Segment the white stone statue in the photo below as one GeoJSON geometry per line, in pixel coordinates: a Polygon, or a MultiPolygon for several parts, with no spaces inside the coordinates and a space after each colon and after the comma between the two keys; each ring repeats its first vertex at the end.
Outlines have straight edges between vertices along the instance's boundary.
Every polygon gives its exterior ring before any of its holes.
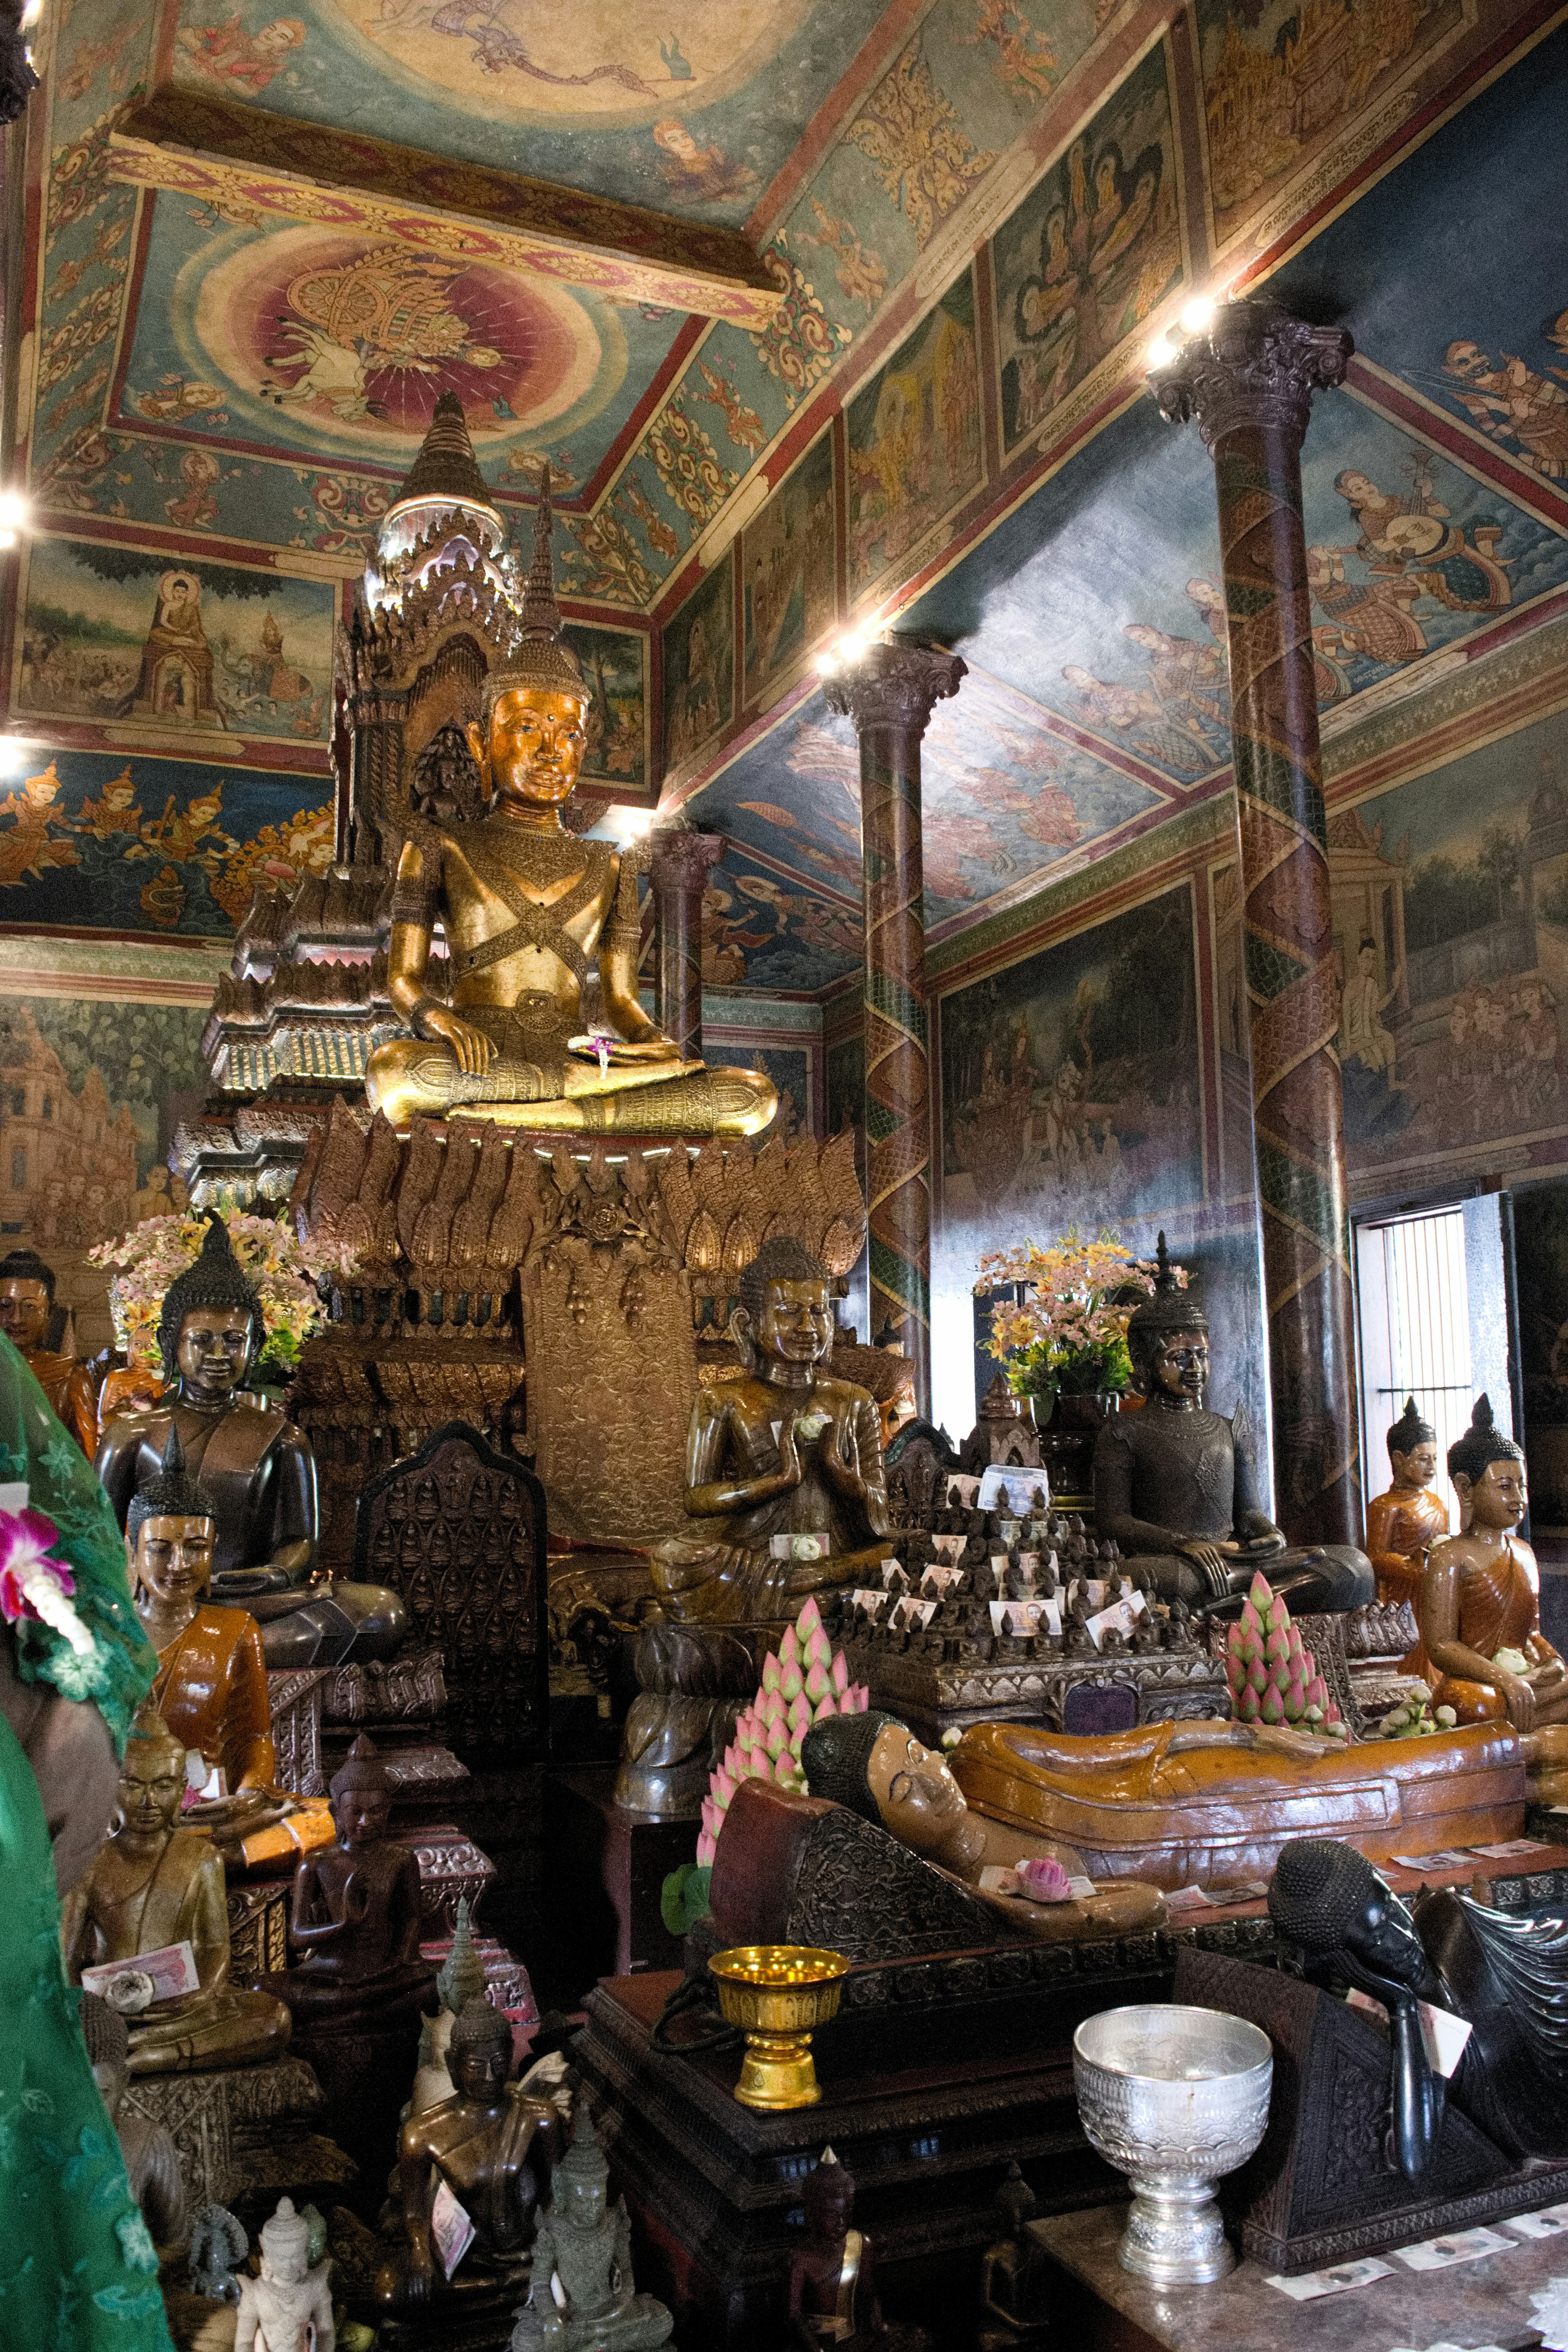
{"type": "Polygon", "coordinates": [[[323,2258],[312,2267],[310,2262],[310,2223],[285,2196],[259,2233],[261,2262],[260,2277],[243,2279],[235,2336],[235,2352],[334,2352],[335,2332],[329,2284],[331,2259],[323,2258]]]}

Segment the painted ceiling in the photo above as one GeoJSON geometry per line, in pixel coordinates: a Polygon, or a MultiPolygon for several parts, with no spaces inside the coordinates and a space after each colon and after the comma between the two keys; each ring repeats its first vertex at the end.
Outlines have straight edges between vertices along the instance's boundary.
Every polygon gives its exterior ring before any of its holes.
{"type": "Polygon", "coordinates": [[[1552,615],[1568,594],[1568,297],[1561,206],[1568,37],[1535,0],[60,0],[45,11],[28,133],[31,184],[17,460],[35,508],[6,668],[11,728],[88,753],[187,741],[193,759],[323,773],[331,617],[444,389],[459,394],[487,480],[521,527],[545,456],[563,493],[562,578],[578,623],[597,625],[620,688],[605,699],[601,780],[727,836],[709,901],[710,984],[814,997],[845,983],[858,958],[858,795],[853,740],[814,688],[813,655],[847,622],[897,620],[961,649],[971,676],[931,722],[925,757],[927,923],[938,938],[963,929],[1224,783],[1230,748],[1212,474],[1195,432],[1164,426],[1141,386],[1149,343],[1195,293],[1258,284],[1356,336],[1348,388],[1316,404],[1303,467],[1325,730],[1382,703],[1410,703],[1455,660],[1552,615]],[[212,625],[211,702],[163,709],[139,640],[180,569],[212,625]]]}

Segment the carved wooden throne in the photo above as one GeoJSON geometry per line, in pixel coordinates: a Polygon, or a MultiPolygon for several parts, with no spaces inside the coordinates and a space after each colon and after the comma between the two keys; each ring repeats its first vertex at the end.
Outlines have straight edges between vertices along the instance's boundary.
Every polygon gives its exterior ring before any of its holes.
{"type": "Polygon", "coordinates": [[[417,1647],[440,1649],[448,1695],[447,1729],[463,1749],[499,1751],[514,1763],[542,1754],[548,1728],[545,1499],[539,1479],[514,1457],[501,1455],[462,1421],[449,1421],[433,1433],[413,1456],[372,1478],[359,1499],[353,1561],[355,1578],[396,1588],[406,1602],[417,1647]]]}

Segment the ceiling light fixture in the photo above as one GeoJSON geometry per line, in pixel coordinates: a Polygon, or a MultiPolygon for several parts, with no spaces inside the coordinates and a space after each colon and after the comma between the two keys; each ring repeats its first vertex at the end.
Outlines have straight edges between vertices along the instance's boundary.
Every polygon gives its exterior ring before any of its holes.
{"type": "Polygon", "coordinates": [[[1176,355],[1175,350],[1166,334],[1161,333],[1149,347],[1147,356],[1149,366],[1152,369],[1159,369],[1170,364],[1176,355]]]}
{"type": "Polygon", "coordinates": [[[1180,314],[1180,325],[1184,331],[1190,334],[1201,332],[1209,325],[1215,314],[1216,304],[1212,297],[1201,296],[1187,304],[1180,314]]]}
{"type": "Polygon", "coordinates": [[[28,503],[21,494],[14,491],[0,492],[0,531],[9,534],[4,543],[14,544],[16,533],[26,527],[29,513],[28,503]]]}

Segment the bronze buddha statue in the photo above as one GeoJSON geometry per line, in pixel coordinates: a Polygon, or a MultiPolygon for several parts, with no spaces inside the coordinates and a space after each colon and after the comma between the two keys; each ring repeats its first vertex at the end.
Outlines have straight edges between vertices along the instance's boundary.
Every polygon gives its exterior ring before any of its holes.
{"type": "Polygon", "coordinates": [[[54,1270],[31,1250],[17,1248],[0,1259],[0,1329],[12,1340],[54,1411],[90,1460],[97,1443],[97,1402],[90,1373],[76,1358],[50,1350],[47,1342],[55,1303],[57,1279],[54,1270]]]}
{"type": "Polygon", "coordinates": [[[712,1524],[713,1533],[674,1536],[652,1547],[655,1598],[669,1616],[688,1620],[763,1622],[794,1616],[806,1594],[826,1586],[871,1579],[889,1552],[889,1523],[878,1407],[867,1391],[826,1370],[834,1330],[829,1276],[798,1242],[781,1236],[766,1243],[739,1277],[740,1300],[730,1328],[749,1364],[745,1372],[702,1388],[694,1405],[688,1440],[685,1504],[689,1515],[712,1524]],[[794,1557],[813,1535],[827,1539],[822,1556],[794,1557]]]}
{"type": "Polygon", "coordinates": [[[406,1615],[400,1596],[384,1588],[337,1581],[308,1591],[318,1533],[317,1475],[310,1441],[276,1406],[240,1395],[247,1373],[267,1338],[258,1293],[235,1258],[226,1225],[214,1212],[198,1258],[173,1282],[163,1302],[158,1335],[166,1381],[174,1385],[152,1410],[121,1412],[105,1424],[94,1465],[123,1528],[138,1486],[162,1470],[172,1431],[177,1433],[185,1473],[215,1529],[210,1591],[215,1603],[241,1603],[262,1622],[262,1645],[268,1666],[278,1668],[389,1656],[406,1635],[406,1615]]]}
{"type": "Polygon", "coordinates": [[[480,725],[468,725],[468,740],[493,808],[482,818],[446,829],[419,824],[399,857],[388,965],[389,995],[412,1034],[380,1045],[366,1065],[366,1099],[400,1129],[417,1113],[439,1118],[454,1111],[536,1131],[744,1136],[766,1127],[778,1107],[775,1088],[761,1072],[687,1063],[641,1009],[636,980],[641,943],[635,862],[605,844],[576,836],[562,824],[586,751],[589,691],[563,634],[552,574],[548,469],[536,509],[534,551],[518,649],[510,666],[486,679],[480,725]],[[583,989],[595,954],[605,1027],[594,1040],[583,1035],[583,989]],[[445,998],[430,992],[432,940],[437,921],[445,928],[450,979],[445,998]]]}
{"type": "Polygon", "coordinates": [[[1253,1432],[1244,1406],[1228,1418],[1206,1410],[1204,1401],[1209,1375],[1208,1324],[1202,1304],[1178,1288],[1161,1233],[1155,1290],[1131,1316],[1128,1347],[1147,1401],[1142,1411],[1111,1417],[1097,1440],[1093,1461],[1095,1515],[1100,1537],[1117,1542],[1127,1571],[1163,1597],[1207,1612],[1239,1606],[1256,1571],[1262,1567],[1275,1593],[1287,1593],[1293,1611],[1343,1612],[1372,1601],[1375,1584],[1370,1561],[1354,1547],[1292,1547],[1262,1508],[1253,1432]]]}
{"type": "Polygon", "coordinates": [[[289,2011],[267,1993],[238,1989],[230,1982],[231,1959],[224,1864],[212,1839],[178,1826],[185,1782],[185,1748],[145,1703],[136,1717],[121,1766],[117,1824],[84,1878],[70,1891],[62,1908],[61,1939],[68,1977],[79,1983],[83,1968],[115,1963],[132,1975],[140,1956],[188,1941],[199,1981],[197,1990],[156,1999],[130,2018],[129,2070],[132,2075],[210,2070],[263,2063],[282,2051],[291,2031],[289,2011]]]}

